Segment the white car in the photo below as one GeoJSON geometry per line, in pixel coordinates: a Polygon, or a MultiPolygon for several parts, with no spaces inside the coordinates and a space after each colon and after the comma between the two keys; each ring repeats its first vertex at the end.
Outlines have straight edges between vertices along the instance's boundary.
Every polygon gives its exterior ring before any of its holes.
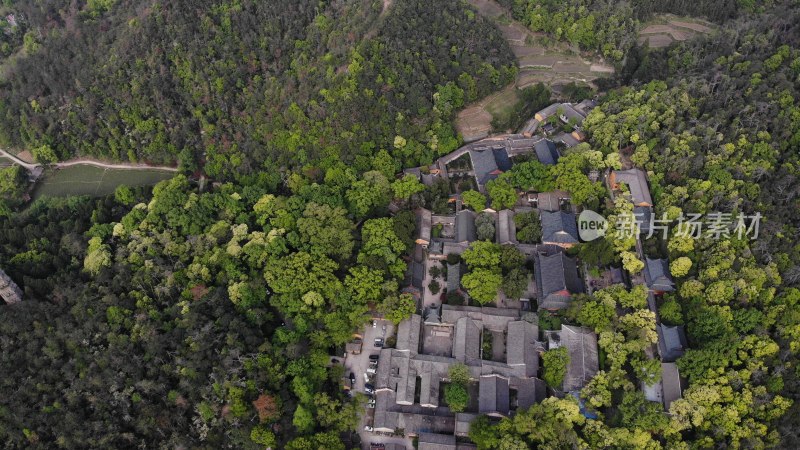
{"type": "Polygon", "coordinates": [[[366,372],[368,373],[366,374],[376,374],[376,368],[374,367],[369,367],[366,372]]]}
{"type": "Polygon", "coordinates": [[[372,322],[372,326],[373,328],[377,328],[377,320],[373,320],[372,322]]]}
{"type": "Polygon", "coordinates": [[[365,383],[368,383],[369,381],[369,377],[367,373],[363,373],[364,377],[365,383]]]}
{"type": "Polygon", "coordinates": [[[374,428],[372,426],[366,425],[364,427],[364,431],[371,432],[373,432],[374,428]]]}

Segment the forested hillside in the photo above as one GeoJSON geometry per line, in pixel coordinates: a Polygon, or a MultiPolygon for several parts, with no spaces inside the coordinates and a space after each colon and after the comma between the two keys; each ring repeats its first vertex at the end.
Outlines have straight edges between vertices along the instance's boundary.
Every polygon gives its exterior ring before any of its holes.
{"type": "MultiPolygon", "coordinates": [[[[359,400],[347,403],[341,390],[342,368],[328,359],[366,319],[368,307],[378,308],[397,321],[414,311],[414,301],[398,292],[415,221],[409,210],[387,219],[386,208],[393,197],[403,201],[421,190],[419,183],[393,179],[400,168],[425,162],[460,145],[450,123],[456,109],[508,83],[515,76],[513,57],[500,33],[464,4],[448,1],[402,1],[384,10],[384,2],[128,1],[110,2],[13,2],[5,6],[24,22],[31,45],[9,46],[0,93],[0,143],[30,150],[41,161],[78,156],[168,163],[177,159],[184,170],[201,170],[218,180],[231,180],[202,193],[182,175],[149,191],[120,188],[112,198],[41,200],[16,213],[0,202],[0,266],[25,290],[26,301],[1,313],[0,441],[4,448],[232,448],[343,449],[353,436],[359,400]]],[[[0,196],[18,196],[22,170],[4,169],[0,196]]]]}
{"type": "MultiPolygon", "coordinates": [[[[512,55],[500,33],[464,3],[448,0],[368,1],[134,0],[5,2],[1,22],[0,145],[29,150],[42,161],[75,156],[181,164],[184,173],[151,189],[121,187],[109,198],[42,199],[15,211],[0,201],[0,267],[24,288],[25,301],[0,309],[0,448],[218,448],[351,449],[363,396],[350,401],[342,391],[343,367],[330,361],[373,308],[395,323],[415,312],[415,300],[401,292],[415,225],[414,207],[449,211],[450,183],[425,187],[415,177],[396,178],[402,168],[426,163],[460,145],[450,121],[458,108],[509,83],[515,75],[512,55]],[[218,181],[201,190],[186,175],[200,170],[218,181]]],[[[671,259],[678,289],[658,301],[662,323],[686,326],[690,348],[677,364],[689,385],[667,415],[641,393],[641,382],[657,380],[660,371],[645,354],[655,340],[655,318],[646,308],[646,290],[612,288],[579,297],[562,319],[591,329],[599,335],[601,371],[580,393],[596,420],[586,419],[574,398],[550,398],[505,420],[477,419],[469,436],[482,449],[568,448],[797,448],[800,411],[800,181],[800,8],[796,2],[571,2],[503,1],[525,25],[601,54],[621,65],[620,87],[605,94],[583,124],[587,139],[549,167],[532,160],[515,166],[486,186],[493,208],[513,207],[519,190],[568,190],[574,203],[614,213],[603,184],[590,178],[591,171],[633,165],[647,170],[657,214],[674,220],[682,213],[761,213],[759,238],[684,239],[674,233],[644,241],[648,254],[671,259]],[[658,51],[635,48],[637,23],[654,13],[685,11],[720,23],[719,33],[658,51]]],[[[466,284],[490,301],[498,289],[523,290],[519,269],[503,274],[480,269],[495,283],[467,273],[466,284]]],[[[617,261],[626,245],[610,239],[579,249],[583,262],[617,261]]],[[[0,171],[0,196],[21,196],[22,169],[0,171]]],[[[519,239],[535,243],[539,220],[522,215],[519,239]]],[[[488,199],[472,190],[465,203],[482,211],[488,199]]],[[[543,378],[553,379],[550,355],[543,357],[543,378]]]]}
{"type": "Polygon", "coordinates": [[[504,40],[485,20],[455,2],[400,2],[382,15],[383,2],[362,0],[324,2],[302,1],[122,1],[74,3],[68,8],[57,2],[18,6],[37,42],[24,50],[6,70],[0,97],[0,145],[34,150],[34,156],[53,155],[62,160],[77,155],[111,159],[167,163],[177,160],[187,169],[201,168],[214,178],[235,178],[268,167],[298,166],[327,157],[355,162],[368,160],[380,149],[393,150],[394,136],[401,135],[409,145],[398,151],[397,159],[412,165],[459,144],[450,125],[451,107],[433,108],[433,94],[451,82],[459,84],[463,98],[448,99],[457,105],[484,95],[514,78],[513,58],[504,40]]]}

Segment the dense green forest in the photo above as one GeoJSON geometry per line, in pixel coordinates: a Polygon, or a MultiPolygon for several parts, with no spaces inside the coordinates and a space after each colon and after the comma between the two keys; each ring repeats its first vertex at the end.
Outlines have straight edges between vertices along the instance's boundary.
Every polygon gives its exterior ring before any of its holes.
{"type": "MultiPolygon", "coordinates": [[[[414,301],[399,292],[413,235],[415,206],[448,211],[449,183],[425,187],[413,178],[396,179],[399,169],[428,162],[460,145],[450,122],[458,108],[509,83],[516,73],[511,52],[500,33],[463,2],[398,0],[385,12],[381,1],[71,1],[4,2],[0,96],[0,145],[31,149],[40,160],[78,156],[181,164],[184,173],[151,189],[121,187],[109,198],[42,199],[15,211],[0,200],[0,266],[25,289],[26,301],[0,310],[0,443],[3,448],[231,448],[350,449],[362,399],[349,400],[341,391],[342,368],[329,360],[374,307],[396,323],[414,311],[414,301]],[[219,181],[202,192],[187,176],[199,170],[219,181]],[[389,217],[390,200],[400,211],[389,217]]],[[[481,449],[568,448],[795,448],[799,445],[800,351],[800,182],[800,9],[795,2],[569,2],[503,1],[523,23],[620,63],[619,88],[609,91],[583,124],[589,138],[549,167],[532,160],[519,164],[487,185],[488,198],[473,191],[463,197],[471,209],[510,207],[518,190],[568,190],[577,204],[617,215],[630,205],[608,203],[604,185],[589,178],[589,171],[620,167],[622,158],[647,171],[658,214],[727,212],[763,215],[758,239],[684,239],[674,234],[644,241],[648,254],[671,258],[679,288],[659,303],[662,322],[687,326],[691,350],[677,363],[690,385],[668,415],[642,397],[638,382],[657,380],[658,372],[644,356],[655,335],[643,291],[612,288],[581,298],[559,319],[596,330],[603,359],[601,371],[581,394],[600,420],[586,420],[574,399],[551,398],[507,420],[478,419],[469,435],[481,449]],[[658,51],[635,47],[637,24],[654,13],[684,11],[721,23],[721,32],[658,51]]],[[[476,290],[521,290],[520,270],[508,265],[520,256],[483,242],[466,255],[466,284],[476,290]],[[480,262],[484,252],[492,255],[493,266],[480,262]]],[[[636,273],[630,243],[609,238],[575,250],[584,262],[599,265],[618,263],[636,273]]],[[[13,200],[21,195],[22,169],[0,170],[0,196],[13,200]]],[[[521,216],[518,234],[531,243],[542,237],[539,222],[521,216]]],[[[544,356],[544,377],[557,379],[557,355],[544,356]]]]}
{"type": "Polygon", "coordinates": [[[54,1],[17,5],[39,43],[24,50],[16,63],[6,69],[0,99],[0,145],[36,149],[44,147],[61,159],[76,155],[110,159],[167,163],[178,161],[186,169],[202,168],[212,177],[230,179],[289,165],[297,167],[313,161],[341,159],[367,171],[371,159],[381,148],[395,153],[396,159],[411,166],[459,145],[449,120],[454,109],[508,83],[514,76],[513,57],[505,41],[489,23],[456,2],[400,2],[383,16],[381,1],[178,1],[121,1],[65,5],[54,1]],[[406,146],[394,146],[396,135],[404,138],[406,146]],[[435,105],[434,93],[443,91],[440,105],[435,105]]]}
{"type": "MultiPolygon", "coordinates": [[[[424,163],[461,145],[451,126],[452,115],[463,105],[507,84],[516,75],[512,53],[498,31],[465,5],[454,2],[403,1],[382,12],[382,2],[352,1],[316,2],[122,2],[28,2],[5,5],[24,21],[35,45],[19,47],[6,64],[0,97],[2,145],[29,149],[41,161],[78,156],[180,163],[185,172],[200,170],[217,179],[235,180],[200,194],[184,175],[148,191],[123,188],[107,199],[41,200],[14,214],[4,202],[0,215],[0,265],[25,289],[26,301],[1,315],[3,380],[0,407],[0,441],[6,448],[111,448],[165,446],[200,448],[346,448],[360,403],[343,401],[340,366],[330,367],[329,356],[366,320],[368,308],[378,308],[397,321],[413,312],[413,301],[398,291],[414,224],[410,211],[385,219],[390,199],[403,200],[420,191],[418,184],[393,179],[400,166],[424,163]]],[[[23,172],[15,168],[2,171],[2,195],[11,201],[19,198],[23,172]]]]}

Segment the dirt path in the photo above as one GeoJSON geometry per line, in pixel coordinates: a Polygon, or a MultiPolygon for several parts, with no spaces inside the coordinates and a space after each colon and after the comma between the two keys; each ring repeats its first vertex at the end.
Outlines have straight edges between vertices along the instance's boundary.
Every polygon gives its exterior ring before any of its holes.
{"type": "Polygon", "coordinates": [[[23,167],[29,171],[33,171],[39,164],[34,164],[28,163],[9,153],[2,149],[0,149],[0,155],[23,167]]]}
{"type": "MultiPolygon", "coordinates": [[[[155,166],[144,164],[122,163],[107,163],[90,159],[82,158],[75,159],[56,163],[51,165],[52,167],[61,168],[79,165],[89,165],[101,168],[108,169],[135,170],[160,170],[174,172],[178,171],[176,167],[162,166],[155,166]]],[[[0,148],[0,155],[8,159],[30,171],[32,171],[42,164],[28,163],[0,148]]]]}
{"type": "Polygon", "coordinates": [[[160,170],[173,172],[177,172],[179,170],[175,167],[163,166],[156,166],[139,163],[141,164],[118,164],[104,163],[99,161],[88,159],[80,158],[54,164],[55,167],[60,168],[68,167],[78,165],[89,165],[106,169],[138,170],[160,170]]]}

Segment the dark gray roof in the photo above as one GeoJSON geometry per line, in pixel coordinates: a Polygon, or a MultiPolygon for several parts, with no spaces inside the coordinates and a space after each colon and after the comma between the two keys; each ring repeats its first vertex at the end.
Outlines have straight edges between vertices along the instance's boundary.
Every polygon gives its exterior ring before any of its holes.
{"type": "Polygon", "coordinates": [[[572,244],[578,243],[578,233],[575,215],[571,213],[560,211],[553,212],[541,211],[540,215],[542,228],[542,243],[572,244]]]}
{"type": "Polygon", "coordinates": [[[535,343],[538,339],[538,326],[525,321],[508,322],[507,332],[506,357],[507,364],[516,370],[519,377],[531,377],[537,374],[539,366],[539,358],[535,347],[535,343]]]}
{"type": "Polygon", "coordinates": [[[567,348],[569,353],[570,361],[564,381],[563,386],[563,391],[568,392],[577,391],[583,388],[596,374],[599,370],[599,365],[597,345],[597,337],[594,332],[587,328],[562,325],[560,336],[561,345],[567,348]]]}
{"type": "Polygon", "coordinates": [[[423,283],[425,276],[425,269],[424,264],[413,260],[409,264],[407,270],[404,281],[404,286],[410,286],[415,288],[421,292],[423,288],[423,283]]]}
{"type": "Polygon", "coordinates": [[[668,412],[671,403],[681,398],[682,392],[681,384],[679,372],[676,364],[672,363],[662,363],[662,376],[663,396],[663,400],[665,408],[668,412]]]}
{"type": "Polygon", "coordinates": [[[475,218],[476,216],[474,212],[467,210],[462,210],[457,214],[455,222],[456,232],[455,242],[472,242],[477,240],[477,235],[475,223],[475,218]]]}
{"type": "Polygon", "coordinates": [[[496,225],[497,233],[497,242],[500,244],[516,243],[516,226],[513,219],[514,215],[514,211],[507,210],[502,210],[498,213],[498,217],[496,225]]]}
{"type": "Polygon", "coordinates": [[[516,379],[515,383],[517,391],[517,411],[528,409],[535,403],[541,402],[547,395],[547,390],[545,382],[543,380],[536,378],[524,378],[520,379],[516,379]]]}
{"type": "Polygon", "coordinates": [[[455,324],[453,336],[453,344],[452,357],[459,361],[469,365],[475,364],[480,361],[480,349],[481,329],[472,318],[464,316],[458,319],[455,324]]]}
{"type": "Polygon", "coordinates": [[[432,226],[432,215],[431,211],[423,208],[417,209],[417,243],[424,244],[430,243],[432,226]]]}
{"type": "Polygon", "coordinates": [[[541,254],[537,254],[535,270],[539,299],[539,307],[546,309],[561,309],[566,307],[571,299],[571,294],[584,293],[584,285],[578,274],[576,262],[561,252],[548,256],[541,254]]]}
{"type": "Polygon", "coordinates": [[[585,116],[570,104],[569,103],[565,103],[561,105],[561,110],[563,115],[567,120],[574,119],[576,120],[576,124],[581,124],[585,116]]]}
{"type": "Polygon", "coordinates": [[[396,349],[402,351],[409,351],[413,355],[417,355],[419,348],[422,321],[422,317],[417,314],[413,314],[410,318],[401,322],[398,326],[398,331],[396,343],[396,349]]]}
{"type": "Polygon", "coordinates": [[[478,416],[477,414],[467,413],[456,413],[455,418],[455,434],[458,436],[467,436],[468,434],[470,425],[478,416]]]}
{"type": "Polygon", "coordinates": [[[534,147],[538,160],[543,164],[548,165],[552,165],[556,164],[561,155],[558,152],[554,143],[548,139],[542,139],[535,144],[534,147]]]}
{"type": "Polygon", "coordinates": [[[418,450],[456,450],[456,439],[454,435],[450,435],[430,433],[423,433],[425,432],[419,434],[418,439],[418,450]]]}
{"type": "Polygon", "coordinates": [[[663,362],[673,362],[683,355],[688,345],[686,339],[684,330],[682,326],[669,326],[661,324],[657,327],[658,337],[658,345],[663,362]]]}
{"type": "Polygon", "coordinates": [[[504,146],[499,148],[493,148],[492,150],[495,160],[498,169],[505,172],[511,169],[513,164],[504,146]]]}
{"type": "Polygon", "coordinates": [[[640,233],[648,234],[650,229],[652,218],[652,208],[648,206],[635,206],[633,210],[634,219],[638,224],[640,228],[640,233]]]}
{"type": "Polygon", "coordinates": [[[653,205],[652,199],[649,190],[645,173],[639,169],[628,169],[630,170],[618,171],[613,172],[616,184],[622,182],[626,184],[630,192],[631,199],[634,205],[646,204],[647,205],[653,205]]]}
{"type": "Polygon", "coordinates": [[[539,115],[543,118],[539,120],[543,120],[555,113],[561,106],[561,103],[554,103],[541,110],[537,112],[537,115],[539,115]]]}
{"type": "Polygon", "coordinates": [[[509,386],[508,379],[504,377],[492,374],[493,375],[485,375],[480,377],[479,388],[479,413],[484,414],[508,416],[510,411],[509,402],[509,386]]]}
{"type": "Polygon", "coordinates": [[[460,289],[461,283],[461,263],[453,264],[447,263],[447,286],[448,292],[452,292],[456,291],[460,289]]]}
{"type": "Polygon", "coordinates": [[[623,284],[627,285],[624,273],[622,269],[617,267],[612,267],[608,270],[611,276],[611,280],[612,284],[623,284]]]}
{"type": "Polygon", "coordinates": [[[493,151],[489,149],[483,150],[476,150],[472,149],[470,153],[474,172],[478,182],[480,185],[484,185],[489,181],[497,177],[500,171],[497,164],[493,151]]]}
{"type": "Polygon", "coordinates": [[[645,274],[645,280],[649,288],[654,291],[661,291],[665,292],[674,291],[675,285],[672,279],[669,269],[669,262],[665,259],[654,259],[646,258],[645,274]]]}

